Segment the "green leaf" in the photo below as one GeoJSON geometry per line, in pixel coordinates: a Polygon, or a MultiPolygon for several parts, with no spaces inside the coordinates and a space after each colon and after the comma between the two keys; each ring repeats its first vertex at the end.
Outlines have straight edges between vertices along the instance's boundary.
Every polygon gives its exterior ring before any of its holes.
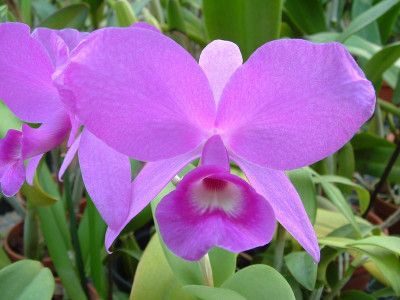
{"type": "Polygon", "coordinates": [[[184,289],[188,291],[192,294],[198,297],[203,300],[219,300],[223,299],[236,300],[246,300],[248,299],[244,297],[238,293],[234,291],[228,289],[212,287],[204,286],[188,285],[190,286],[185,286],[184,289]]]}
{"type": "Polygon", "coordinates": [[[158,236],[156,233],[151,239],[145,250],[136,270],[135,278],[130,296],[130,299],[139,300],[173,300],[177,299],[182,300],[195,300],[196,298],[183,289],[181,284],[175,277],[164,255],[163,250],[158,236]]]}
{"type": "Polygon", "coordinates": [[[362,186],[355,183],[351,180],[347,178],[339,176],[331,175],[322,175],[321,178],[326,181],[328,182],[341,184],[346,185],[355,189],[357,193],[360,207],[360,213],[363,214],[366,210],[369,204],[370,200],[370,195],[368,190],[367,190],[363,187],[362,186]]]}
{"type": "Polygon", "coordinates": [[[37,27],[45,27],[54,29],[73,28],[78,29],[78,30],[82,28],[85,22],[89,12],[89,6],[85,3],[81,3],[77,4],[73,4],[65,7],[57,11],[53,14],[48,17],[40,23],[37,27]]]}
{"type": "Polygon", "coordinates": [[[390,148],[394,150],[395,149],[395,145],[391,142],[385,139],[375,135],[367,132],[362,132],[364,133],[357,134],[355,135],[351,141],[351,142],[353,146],[354,150],[369,149],[373,148],[380,147],[390,148]]]}
{"type": "Polygon", "coordinates": [[[203,0],[203,14],[207,33],[210,40],[220,39],[232,41],[238,45],[245,61],[260,46],[269,41],[279,38],[280,34],[282,7],[282,0],[254,0],[250,1],[246,0],[203,0]]]}
{"type": "Polygon", "coordinates": [[[340,294],[339,300],[376,300],[376,298],[367,293],[355,290],[346,290],[340,294]]]}
{"type": "Polygon", "coordinates": [[[178,30],[184,33],[186,32],[186,27],[184,21],[183,13],[178,0],[167,0],[167,4],[168,26],[169,30],[178,30]]]}
{"type": "Polygon", "coordinates": [[[391,236],[374,236],[366,238],[348,244],[349,246],[353,246],[356,247],[360,245],[368,245],[372,246],[381,247],[394,253],[398,255],[400,255],[400,239],[399,237],[391,236]]]}
{"type": "Polygon", "coordinates": [[[7,5],[0,5],[0,23],[3,23],[8,21],[7,14],[8,16],[8,9],[7,5]]]}
{"type": "Polygon", "coordinates": [[[391,34],[397,18],[399,14],[400,10],[400,3],[398,3],[398,4],[388,11],[377,20],[380,32],[382,45],[383,44],[387,44],[386,43],[390,35],[391,34]]]}
{"type": "Polygon", "coordinates": [[[115,10],[117,20],[120,27],[128,27],[137,22],[138,22],[136,15],[132,7],[128,1],[124,0],[120,0],[115,3],[114,8],[114,12],[115,10]]]}
{"type": "MultiPolygon", "coordinates": [[[[357,35],[362,37],[369,41],[379,45],[381,42],[380,31],[379,33],[378,23],[375,21],[360,30],[357,34],[357,35]]],[[[352,6],[351,9],[351,19],[354,19],[372,7],[372,0],[365,0],[361,1],[354,1],[352,6]]]]}
{"type": "Polygon", "coordinates": [[[237,254],[233,253],[221,248],[216,247],[211,249],[209,253],[210,262],[212,267],[214,286],[219,287],[229,278],[235,273],[236,265],[236,260],[237,254]]]}
{"type": "Polygon", "coordinates": [[[388,11],[395,5],[399,3],[399,0],[384,0],[377,4],[372,7],[354,19],[352,21],[349,25],[340,35],[337,39],[338,42],[343,42],[349,37],[360,30],[373,22],[388,11]]]}
{"type": "Polygon", "coordinates": [[[351,243],[354,241],[353,239],[338,237],[326,237],[322,238],[318,238],[318,243],[321,245],[329,246],[332,247],[346,249],[350,247],[346,246],[350,243],[351,243]]]}
{"type": "Polygon", "coordinates": [[[299,30],[305,34],[314,34],[314,33],[327,31],[326,23],[323,8],[319,0],[309,0],[305,1],[301,0],[286,0],[284,3],[284,7],[285,11],[290,18],[293,23],[297,26],[299,30]]]}
{"type": "Polygon", "coordinates": [[[314,224],[315,222],[317,207],[317,197],[315,187],[310,173],[304,169],[297,169],[286,172],[289,178],[299,194],[311,223],[314,224]]]}
{"type": "Polygon", "coordinates": [[[17,299],[21,300],[36,299],[51,300],[55,287],[54,278],[50,270],[50,269],[43,267],[40,262],[29,260],[21,260],[10,265],[0,270],[0,290],[2,299],[17,299]]]}
{"type": "Polygon", "coordinates": [[[305,251],[299,252],[293,252],[285,256],[284,260],[290,272],[297,281],[307,289],[311,291],[313,290],[316,282],[318,265],[317,265],[312,257],[305,251]]]}
{"type": "Polygon", "coordinates": [[[9,258],[7,254],[3,248],[4,247],[0,247],[0,270],[7,266],[11,264],[11,260],[9,258]]]}
{"type": "Polygon", "coordinates": [[[4,138],[4,137],[9,129],[21,130],[22,126],[22,121],[18,119],[4,103],[4,102],[0,100],[0,138],[4,138]]]}
{"type": "MultiPolygon", "coordinates": [[[[351,143],[347,142],[337,153],[337,175],[345,177],[349,179],[349,180],[353,179],[355,170],[355,163],[354,152],[351,143]]],[[[351,188],[344,185],[338,185],[338,187],[342,190],[344,194],[348,195],[351,194],[351,188]]]]}
{"type": "Polygon", "coordinates": [[[400,56],[400,42],[396,42],[383,48],[372,57],[366,64],[363,69],[366,77],[373,83],[375,87],[381,78],[382,74],[398,60],[400,56]]]}
{"type": "Polygon", "coordinates": [[[353,227],[358,237],[361,237],[361,234],[359,226],[355,219],[354,215],[348,203],[344,197],[339,189],[331,183],[325,180],[321,177],[320,178],[322,187],[327,196],[337,207],[349,221],[353,227]]]}
{"type": "Polygon", "coordinates": [[[372,262],[374,262],[390,283],[397,296],[400,296],[400,263],[398,257],[390,251],[383,249],[385,248],[371,246],[367,245],[360,245],[360,244],[356,246],[357,250],[358,250],[368,255],[372,262]]]}
{"type": "Polygon", "coordinates": [[[267,298],[270,299],[276,299],[295,300],[293,292],[289,284],[280,273],[270,266],[264,265],[252,265],[239,271],[225,282],[221,287],[227,289],[235,291],[242,295],[248,300],[258,300],[267,298]]]}

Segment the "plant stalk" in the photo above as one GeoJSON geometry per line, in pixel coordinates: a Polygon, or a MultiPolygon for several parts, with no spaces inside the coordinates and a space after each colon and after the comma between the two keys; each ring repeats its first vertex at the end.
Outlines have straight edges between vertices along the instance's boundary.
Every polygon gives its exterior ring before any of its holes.
{"type": "Polygon", "coordinates": [[[87,282],[84,270],[84,265],[80,245],[78,235],[76,217],[74,210],[74,207],[71,195],[71,190],[69,178],[69,173],[67,168],[63,177],[64,183],[64,189],[68,210],[69,214],[70,228],[73,246],[75,252],[76,262],[81,283],[83,290],[89,300],[89,295],[87,286],[87,282]]]}
{"type": "Polygon", "coordinates": [[[285,242],[285,237],[286,231],[281,224],[278,223],[277,228],[276,242],[275,246],[274,259],[274,268],[279,272],[281,271],[283,263],[283,259],[285,242]]]}
{"type": "Polygon", "coordinates": [[[204,285],[207,286],[213,287],[214,286],[213,279],[212,268],[210,262],[209,255],[207,254],[201,258],[199,262],[200,269],[202,276],[204,285]]]}
{"type": "Polygon", "coordinates": [[[363,216],[364,217],[367,215],[369,211],[372,207],[379,192],[385,184],[386,180],[390,173],[400,153],[400,139],[397,139],[396,143],[396,147],[379,181],[375,187],[371,195],[371,197],[369,205],[363,216]]]}

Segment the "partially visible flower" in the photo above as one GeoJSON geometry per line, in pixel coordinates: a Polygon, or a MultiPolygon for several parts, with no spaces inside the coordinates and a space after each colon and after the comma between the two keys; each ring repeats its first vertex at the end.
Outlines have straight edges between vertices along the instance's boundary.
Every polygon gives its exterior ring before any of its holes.
{"type": "MultiPolygon", "coordinates": [[[[95,33],[87,40],[79,45],[64,74],[65,85],[70,89],[73,111],[91,132],[106,143],[97,141],[98,147],[106,151],[110,146],[130,157],[149,162],[130,185],[120,182],[124,201],[108,203],[109,198],[98,195],[94,201],[109,227],[106,236],[107,249],[130,220],[148,204],[175,175],[194,159],[202,157],[202,165],[187,175],[174,191],[161,201],[156,212],[162,236],[168,247],[177,254],[189,260],[197,260],[212,247],[219,246],[232,251],[240,251],[268,242],[272,237],[274,216],[318,262],[320,254],[315,233],[296,191],[283,171],[306,166],[332,154],[345,144],[373,113],[375,102],[374,89],[345,48],[337,43],[316,45],[302,40],[277,40],[260,47],[242,66],[242,57],[237,46],[227,41],[214,41],[203,50],[199,64],[183,49],[170,39],[148,30],[117,29],[109,28],[95,33]],[[233,160],[244,172],[251,185],[229,173],[229,160],[233,160]]],[[[99,159],[98,153],[89,153],[92,136],[88,135],[81,140],[80,161],[85,167],[85,184],[100,193],[106,189],[97,171],[89,167],[99,159]]],[[[126,173],[129,166],[120,167],[126,173]]],[[[126,158],[114,157],[118,161],[126,158]]]]}
{"type": "Polygon", "coordinates": [[[57,89],[54,85],[56,81],[63,82],[58,77],[68,63],[70,53],[88,34],[79,32],[73,29],[57,30],[38,28],[30,36],[30,30],[27,25],[19,23],[2,23],[0,27],[0,82],[0,97],[16,116],[26,123],[41,123],[40,127],[36,129],[31,127],[27,124],[23,124],[22,131],[9,130],[6,135],[0,142],[0,179],[2,192],[8,196],[14,195],[20,188],[26,177],[27,183],[32,184],[34,173],[43,154],[59,145],[70,135],[68,146],[73,142],[80,123],[71,115],[62,102],[57,89]],[[30,159],[25,169],[24,163],[26,159],[30,159]]]}

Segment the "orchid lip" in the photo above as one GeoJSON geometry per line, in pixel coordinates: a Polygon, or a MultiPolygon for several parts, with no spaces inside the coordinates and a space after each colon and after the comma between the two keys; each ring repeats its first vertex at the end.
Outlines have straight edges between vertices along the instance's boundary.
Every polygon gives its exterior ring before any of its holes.
{"type": "Polygon", "coordinates": [[[207,177],[192,186],[189,192],[191,203],[196,207],[200,214],[203,214],[207,212],[212,212],[216,210],[222,210],[229,216],[234,217],[240,214],[240,206],[242,194],[239,188],[231,182],[214,178],[207,177]]]}

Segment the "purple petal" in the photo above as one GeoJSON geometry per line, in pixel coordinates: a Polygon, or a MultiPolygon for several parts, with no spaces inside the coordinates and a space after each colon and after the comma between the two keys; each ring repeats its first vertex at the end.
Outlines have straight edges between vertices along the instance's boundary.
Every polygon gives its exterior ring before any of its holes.
{"type": "Polygon", "coordinates": [[[315,44],[302,40],[278,40],[266,44],[258,49],[242,67],[238,68],[231,78],[223,92],[218,109],[217,123],[223,139],[226,144],[233,152],[249,161],[270,168],[284,170],[299,168],[317,161],[333,153],[340,148],[353,136],[363,123],[369,119],[373,112],[375,104],[375,93],[372,84],[368,81],[347,50],[340,43],[315,44]]]}
{"type": "Polygon", "coordinates": [[[242,65],[243,61],[240,50],[237,45],[229,41],[215,40],[204,48],[200,56],[199,64],[203,70],[207,77],[214,95],[215,102],[218,104],[222,92],[226,84],[236,69],[242,65]]]}
{"type": "Polygon", "coordinates": [[[117,229],[108,228],[106,233],[105,244],[107,249],[109,249],[113,242],[126,225],[161,192],[161,191],[174,177],[177,174],[187,165],[192,161],[200,157],[201,151],[201,147],[199,147],[194,150],[183,155],[166,160],[152,163],[147,163],[134,180],[132,184],[131,201],[128,217],[125,219],[123,224],[117,229]]]}
{"type": "Polygon", "coordinates": [[[81,135],[81,140],[79,144],[79,158],[83,179],[87,190],[102,217],[110,228],[119,228],[126,218],[129,212],[131,192],[131,165],[128,157],[119,153],[91,134],[88,130],[84,129],[81,135]]]}
{"type": "Polygon", "coordinates": [[[58,177],[59,181],[63,181],[62,178],[64,174],[66,169],[67,169],[74,157],[77,151],[80,144],[81,135],[79,135],[74,141],[68,150],[66,154],[62,164],[59,171],[58,177]]]}
{"type": "Polygon", "coordinates": [[[66,44],[70,52],[77,47],[78,44],[89,36],[89,32],[80,32],[74,29],[66,28],[68,29],[58,30],[56,31],[57,35],[59,35],[63,40],[66,44]]]}
{"type": "Polygon", "coordinates": [[[25,169],[21,155],[21,142],[22,132],[15,130],[9,130],[4,138],[0,140],[0,176],[1,188],[4,195],[9,196],[15,195],[21,187],[25,179],[25,169]]]}
{"type": "Polygon", "coordinates": [[[41,44],[46,51],[52,62],[55,68],[59,68],[67,63],[69,55],[69,51],[67,46],[63,39],[58,35],[55,30],[50,29],[46,28],[36,28],[32,34],[32,37],[41,43],[41,44]]]}
{"type": "Polygon", "coordinates": [[[297,192],[284,172],[268,169],[251,163],[232,154],[231,159],[235,161],[245,174],[251,184],[259,194],[268,200],[274,211],[277,219],[282,225],[302,246],[318,263],[320,257],[320,253],[318,243],[315,232],[303,206],[300,198],[297,192]]]}
{"type": "Polygon", "coordinates": [[[220,136],[218,135],[214,135],[205,143],[202,154],[201,163],[203,165],[210,165],[219,166],[223,168],[228,171],[230,170],[230,165],[228,153],[226,149],[220,136]]]}
{"type": "Polygon", "coordinates": [[[37,168],[40,161],[43,156],[43,154],[41,154],[31,158],[27,164],[26,169],[26,180],[29,185],[33,185],[33,179],[37,168]]]}
{"type": "Polygon", "coordinates": [[[209,165],[196,168],[184,177],[175,190],[162,199],[156,210],[156,216],[162,238],[169,249],[179,256],[187,260],[194,261],[198,260],[206,254],[212,247],[220,247],[233,252],[241,252],[259,246],[265,245],[272,239],[275,227],[275,216],[271,207],[265,199],[261,196],[246,182],[240,178],[227,172],[225,168],[209,165]]]}
{"type": "Polygon", "coordinates": [[[161,31],[156,27],[148,23],[144,22],[139,22],[132,24],[131,27],[140,28],[146,29],[154,31],[158,33],[161,33],[161,31]]]}
{"type": "Polygon", "coordinates": [[[173,157],[193,150],[209,136],[215,120],[215,105],[207,79],[202,70],[190,54],[172,40],[151,30],[130,27],[128,28],[108,28],[94,32],[89,38],[78,46],[64,76],[64,83],[70,88],[75,99],[73,111],[91,132],[122,153],[134,158],[145,161],[153,161],[173,157]]]}
{"type": "Polygon", "coordinates": [[[13,112],[21,119],[26,122],[41,123],[56,111],[62,107],[57,91],[52,82],[52,75],[54,71],[54,67],[50,59],[45,50],[38,41],[31,37],[28,25],[17,23],[2,23],[0,27],[0,97],[13,112]]]}
{"type": "Polygon", "coordinates": [[[64,111],[59,111],[53,116],[48,120],[42,124],[39,128],[35,129],[26,124],[23,124],[22,129],[22,155],[23,159],[26,159],[47,152],[61,144],[67,137],[69,132],[71,128],[69,117],[64,111]]]}

